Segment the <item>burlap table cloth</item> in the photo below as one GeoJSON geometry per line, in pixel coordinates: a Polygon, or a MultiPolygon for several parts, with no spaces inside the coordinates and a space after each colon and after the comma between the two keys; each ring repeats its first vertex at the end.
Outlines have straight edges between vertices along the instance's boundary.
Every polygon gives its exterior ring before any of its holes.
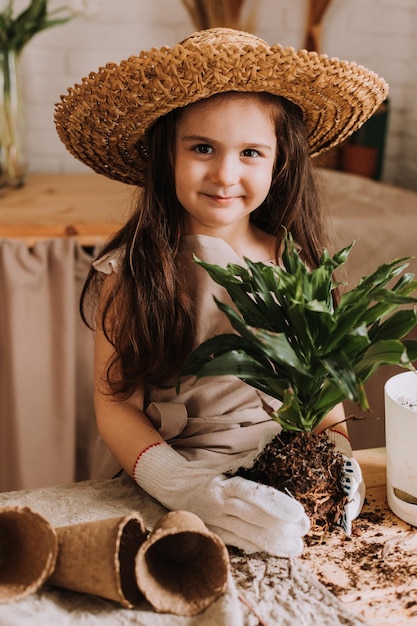
{"type": "MultiPolygon", "coordinates": [[[[245,555],[231,548],[231,572],[227,592],[199,615],[191,617],[155,613],[145,599],[134,609],[123,608],[116,603],[95,596],[44,585],[39,591],[20,601],[0,606],[0,625],[5,626],[61,626],[81,624],[85,626],[100,625],[186,626],[256,626],[260,624],[271,626],[340,626],[355,626],[364,623],[346,608],[322,585],[305,566],[297,560],[268,557],[264,554],[245,555]]],[[[45,517],[55,527],[121,516],[136,510],[140,512],[149,531],[167,511],[141,490],[126,475],[113,480],[87,481],[60,486],[0,493],[0,507],[19,505],[28,506],[45,517]]]]}

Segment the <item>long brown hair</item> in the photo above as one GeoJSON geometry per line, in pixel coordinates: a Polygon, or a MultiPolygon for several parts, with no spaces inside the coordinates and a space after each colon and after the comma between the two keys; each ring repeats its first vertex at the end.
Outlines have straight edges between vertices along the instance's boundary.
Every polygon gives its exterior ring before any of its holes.
{"type": "MultiPolygon", "coordinates": [[[[131,217],[102,250],[98,258],[117,250],[120,254],[120,268],[114,278],[112,286],[101,305],[98,322],[114,348],[114,355],[107,369],[107,382],[112,394],[125,399],[140,387],[150,385],[164,385],[176,373],[194,346],[195,334],[193,307],[184,274],[181,270],[179,253],[182,229],[183,210],[176,196],[174,175],[176,125],[182,110],[176,110],[159,119],[147,134],[146,145],[138,146],[138,158],[145,158],[147,162],[147,179],[143,190],[138,193],[136,205],[131,217]]],[[[256,96],[274,122],[278,141],[277,157],[271,187],[267,197],[251,216],[251,221],[260,228],[276,237],[276,262],[278,262],[285,231],[289,231],[302,250],[303,257],[310,267],[315,268],[327,242],[323,212],[320,204],[314,170],[308,152],[308,145],[301,111],[298,106],[282,98],[265,93],[255,94],[239,94],[239,96],[256,96]]],[[[92,267],[87,277],[81,297],[81,314],[86,324],[93,328],[103,276],[92,267]]],[[[223,94],[212,98],[220,98],[228,95],[223,94]]]]}

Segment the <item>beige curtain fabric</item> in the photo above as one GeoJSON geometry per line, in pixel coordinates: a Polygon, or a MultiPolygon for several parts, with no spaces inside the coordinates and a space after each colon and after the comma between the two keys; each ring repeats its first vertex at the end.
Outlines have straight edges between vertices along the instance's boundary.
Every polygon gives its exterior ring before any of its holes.
{"type": "Polygon", "coordinates": [[[92,401],[92,334],[83,326],[78,313],[79,294],[91,262],[90,256],[72,239],[57,239],[40,241],[31,249],[23,242],[4,239],[0,243],[0,491],[22,489],[66,483],[89,476],[89,460],[95,434],[94,415],[92,401]]]}

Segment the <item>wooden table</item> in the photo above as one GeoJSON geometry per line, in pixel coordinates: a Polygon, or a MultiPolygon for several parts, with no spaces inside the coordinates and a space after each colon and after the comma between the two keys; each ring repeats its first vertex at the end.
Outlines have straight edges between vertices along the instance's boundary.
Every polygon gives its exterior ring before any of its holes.
{"type": "Polygon", "coordinates": [[[107,238],[113,232],[127,219],[133,187],[96,174],[80,174],[76,173],[60,174],[39,173],[28,176],[25,186],[20,189],[3,189],[0,198],[0,237],[9,237],[26,241],[29,245],[42,238],[75,236],[82,245],[95,245],[99,239],[107,238]]]}
{"type": "Polygon", "coordinates": [[[313,570],[321,582],[327,587],[345,604],[368,624],[379,626],[391,625],[396,626],[417,624],[417,530],[403,522],[392,513],[388,507],[386,499],[386,457],[384,448],[358,450],[353,454],[361,466],[367,488],[365,504],[360,516],[354,523],[351,539],[344,538],[343,534],[336,532],[322,544],[306,548],[302,558],[313,570]]]}

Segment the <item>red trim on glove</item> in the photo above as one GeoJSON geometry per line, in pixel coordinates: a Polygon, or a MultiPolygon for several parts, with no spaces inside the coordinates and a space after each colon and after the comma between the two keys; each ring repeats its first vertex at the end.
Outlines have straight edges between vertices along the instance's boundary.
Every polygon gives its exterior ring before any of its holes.
{"type": "Polygon", "coordinates": [[[135,472],[138,462],[142,455],[150,449],[156,446],[157,446],[167,443],[164,441],[160,441],[149,445],[141,451],[136,459],[134,464],[133,467],[132,476],[135,476],[135,472]]]}
{"type": "Polygon", "coordinates": [[[351,444],[349,436],[345,433],[341,431],[339,431],[335,429],[329,429],[330,432],[334,432],[342,436],[351,444]]]}

